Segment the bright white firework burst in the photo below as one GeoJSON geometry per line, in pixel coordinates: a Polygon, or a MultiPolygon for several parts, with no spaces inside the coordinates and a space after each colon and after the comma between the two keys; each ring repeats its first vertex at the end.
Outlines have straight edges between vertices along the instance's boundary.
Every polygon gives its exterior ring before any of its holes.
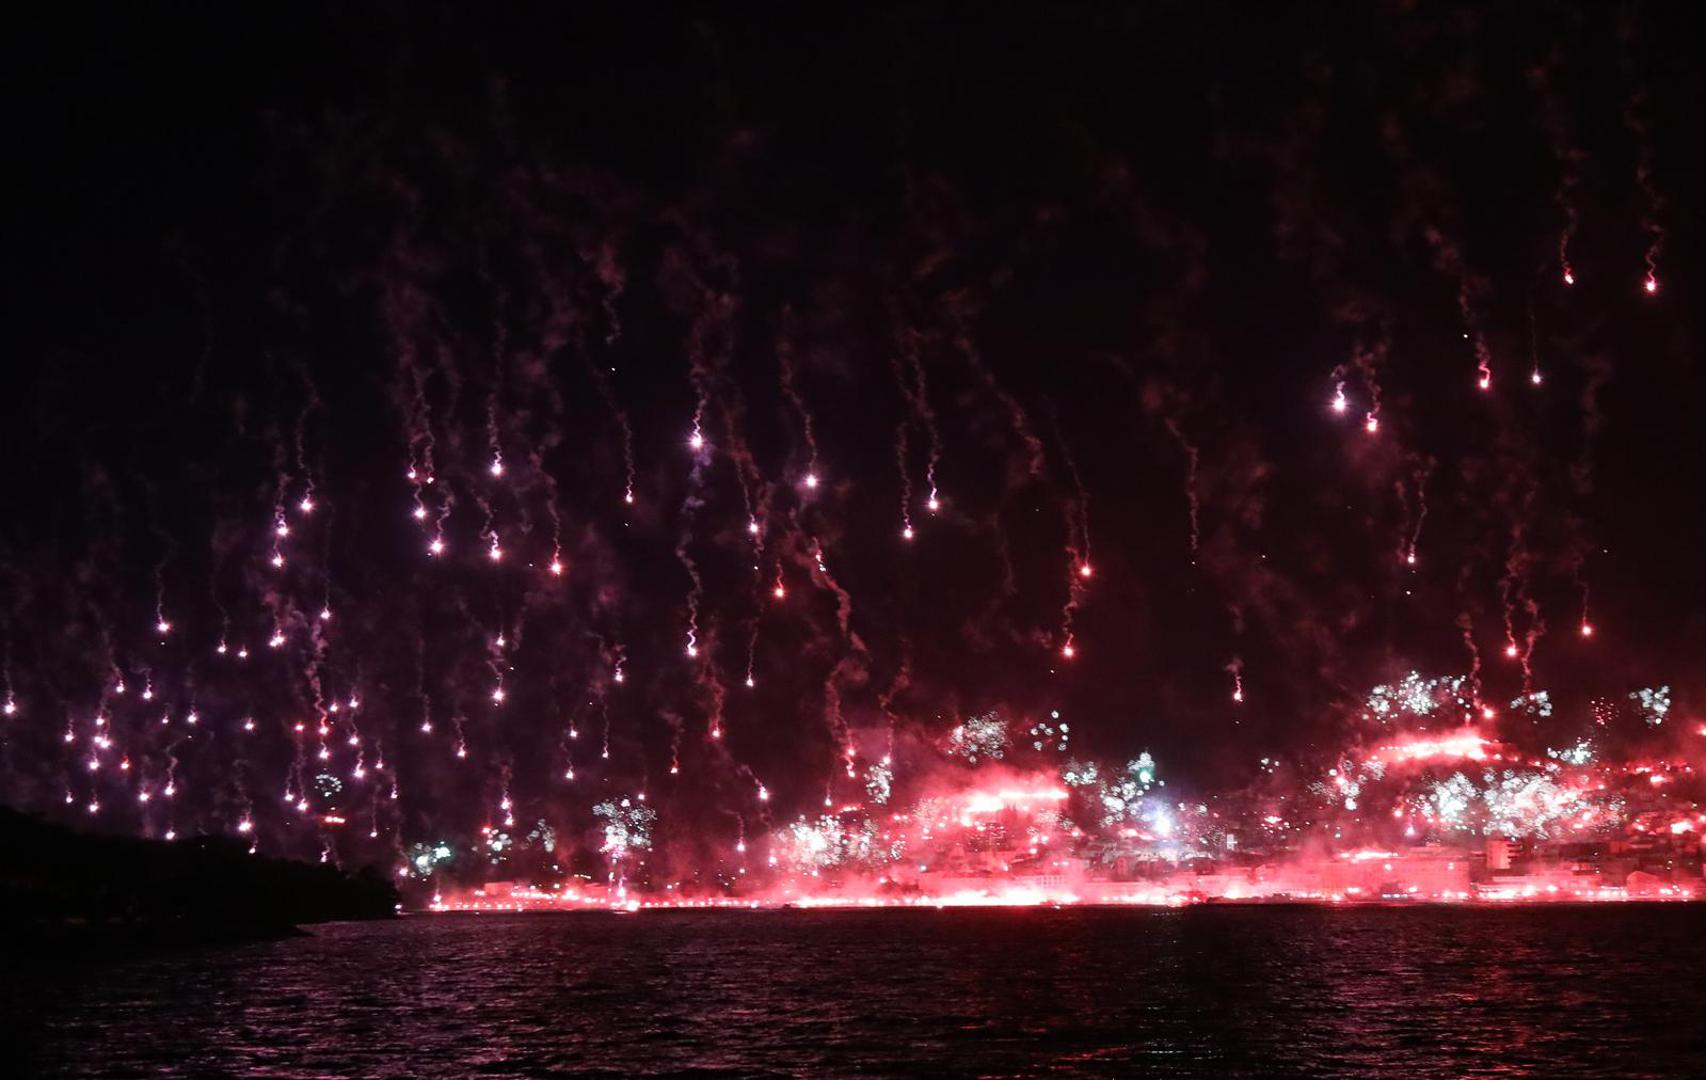
{"type": "Polygon", "coordinates": [[[440,865],[453,859],[453,849],[446,843],[440,842],[435,844],[417,843],[411,846],[407,855],[407,870],[415,878],[424,879],[431,877],[440,865]]]}
{"type": "Polygon", "coordinates": [[[887,805],[892,793],[893,771],[888,761],[884,759],[869,766],[865,778],[865,789],[872,802],[878,805],[887,805]]]}
{"type": "Polygon", "coordinates": [[[897,842],[890,848],[885,848],[880,841],[876,825],[868,819],[849,821],[834,815],[824,815],[814,820],[803,817],[776,833],[773,839],[773,852],[783,865],[794,871],[812,874],[850,864],[866,867],[879,866],[899,857],[901,845],[897,842]]]}
{"type": "Polygon", "coordinates": [[[1163,806],[1145,798],[1154,788],[1165,786],[1165,782],[1159,779],[1156,764],[1151,754],[1145,750],[1110,778],[1105,778],[1095,765],[1074,761],[1068,763],[1062,774],[1063,781],[1069,786],[1086,792],[1093,804],[1100,809],[1102,827],[1144,823],[1155,825],[1157,820],[1167,821],[1163,806]]]}
{"type": "Polygon", "coordinates": [[[1638,702],[1641,708],[1643,717],[1647,724],[1656,727],[1662,724],[1671,707],[1670,688],[1668,685],[1655,688],[1645,688],[1631,694],[1630,698],[1638,702]]]}
{"type": "Polygon", "coordinates": [[[1070,734],[1070,726],[1060,719],[1060,712],[1050,711],[1049,718],[1032,725],[1029,731],[1032,741],[1032,748],[1037,751],[1052,750],[1058,752],[1065,752],[1068,746],[1070,734]]]}
{"type": "Polygon", "coordinates": [[[657,813],[648,806],[636,804],[626,797],[618,801],[605,801],[594,805],[593,813],[604,820],[604,840],[600,850],[614,862],[620,862],[634,851],[650,850],[652,841],[651,832],[657,813]]]}
{"type": "Polygon", "coordinates": [[[1447,706],[1455,706],[1457,711],[1467,713],[1473,704],[1462,695],[1465,678],[1458,676],[1429,679],[1412,670],[1395,685],[1380,685],[1373,688],[1365,702],[1364,717],[1385,724],[1403,716],[1426,717],[1447,706]]]}
{"type": "Polygon", "coordinates": [[[1553,714],[1553,705],[1548,692],[1542,690],[1531,694],[1523,695],[1511,700],[1509,707],[1512,711],[1527,713],[1539,718],[1550,718],[1553,714]]]}
{"type": "Polygon", "coordinates": [[[959,757],[974,765],[981,760],[1001,760],[1011,745],[1006,723],[997,712],[991,711],[971,718],[953,729],[949,736],[947,750],[950,756],[959,757]]]}

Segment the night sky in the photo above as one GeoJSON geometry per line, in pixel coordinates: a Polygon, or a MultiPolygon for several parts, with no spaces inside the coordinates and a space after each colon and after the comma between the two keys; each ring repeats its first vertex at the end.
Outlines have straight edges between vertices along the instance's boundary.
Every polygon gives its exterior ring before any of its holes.
{"type": "Polygon", "coordinates": [[[1489,703],[1546,687],[1570,709],[1658,682],[1697,702],[1706,625],[1706,433],[1696,320],[1703,75],[1685,6],[1192,4],[862,8],[856,17],[781,7],[734,14],[634,5],[598,16],[555,5],[136,6],[57,10],[9,35],[6,372],[0,574],[9,714],[0,730],[0,801],[113,830],[226,832],[247,821],[265,848],[370,861],[414,841],[471,833],[511,798],[520,817],[584,831],[594,801],[647,790],[665,828],[713,840],[861,790],[845,766],[931,743],[974,712],[1069,719],[1076,752],[1113,759],[1150,749],[1177,779],[1204,788],[1244,783],[1262,758],[1329,748],[1370,686],[1409,672],[1475,676],[1489,703]],[[285,794],[356,823],[340,833],[289,814],[285,794]]]}

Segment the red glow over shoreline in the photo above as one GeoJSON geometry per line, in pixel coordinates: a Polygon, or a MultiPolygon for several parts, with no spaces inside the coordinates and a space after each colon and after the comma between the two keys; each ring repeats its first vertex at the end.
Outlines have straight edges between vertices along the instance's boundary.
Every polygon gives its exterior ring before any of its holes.
{"type": "Polygon", "coordinates": [[[1201,905],[1261,906],[1274,904],[1411,906],[1444,904],[1478,906],[1603,903],[1685,903],[1706,900],[1685,886],[1668,885],[1633,893],[1626,887],[1604,886],[1572,889],[1526,883],[1482,888],[1466,892],[1389,894],[1372,893],[1355,886],[1332,892],[1297,895],[1210,895],[1153,888],[1092,897],[1020,887],[985,892],[963,891],[940,895],[903,897],[804,895],[792,898],[596,898],[533,890],[501,896],[483,896],[473,892],[453,897],[437,897],[421,914],[530,914],[571,911],[630,913],[644,911],[723,910],[757,911],[952,908],[1118,908],[1141,907],[1172,908],[1201,905]]]}

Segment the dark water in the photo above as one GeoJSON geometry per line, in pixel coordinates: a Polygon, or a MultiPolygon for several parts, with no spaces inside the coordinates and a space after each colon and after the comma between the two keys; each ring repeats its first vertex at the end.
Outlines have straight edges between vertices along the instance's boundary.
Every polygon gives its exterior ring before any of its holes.
{"type": "Polygon", "coordinates": [[[1706,905],[1478,909],[1253,907],[1142,910],[889,911],[417,917],[387,924],[325,925],[305,939],[28,966],[0,989],[9,1027],[0,1072],[120,1076],[147,1074],[277,1076],[533,1076],[551,1074],[1138,1076],[1143,1075],[1706,1075],[1706,905]]]}

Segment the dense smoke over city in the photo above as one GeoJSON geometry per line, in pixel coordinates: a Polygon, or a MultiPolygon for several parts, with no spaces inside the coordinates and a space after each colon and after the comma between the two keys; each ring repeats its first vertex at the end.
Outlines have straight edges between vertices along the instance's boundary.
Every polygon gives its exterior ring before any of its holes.
{"type": "MultiPolygon", "coordinates": [[[[171,839],[236,836],[262,852],[386,867],[423,897],[508,880],[647,895],[888,898],[970,891],[995,876],[1029,897],[1079,897],[1119,880],[1117,899],[1248,894],[1260,865],[1270,894],[1335,895],[1421,879],[1383,868],[1401,852],[1602,844],[1698,865],[1706,718],[1700,711],[1702,378],[1691,320],[1693,111],[1703,89],[1660,11],[1381,6],[1332,28],[1191,6],[1061,8],[1041,25],[901,12],[856,29],[663,14],[618,24],[563,14],[552,32],[436,12],[382,20],[327,11],[272,30],[303,45],[297,60],[246,66],[243,31],[220,45],[113,17],[81,30],[119,51],[158,47],[122,101],[68,63],[34,60],[18,136],[58,183],[29,193],[23,212],[0,555],[0,801],[87,827],[171,839]],[[75,125],[92,114],[123,139],[80,142],[75,125]],[[1018,36],[1071,62],[1027,67],[1018,36]],[[1318,867],[1381,865],[1369,883],[1318,867]]],[[[1444,854],[1424,893],[1459,892],[1458,857],[1444,854]]]]}

